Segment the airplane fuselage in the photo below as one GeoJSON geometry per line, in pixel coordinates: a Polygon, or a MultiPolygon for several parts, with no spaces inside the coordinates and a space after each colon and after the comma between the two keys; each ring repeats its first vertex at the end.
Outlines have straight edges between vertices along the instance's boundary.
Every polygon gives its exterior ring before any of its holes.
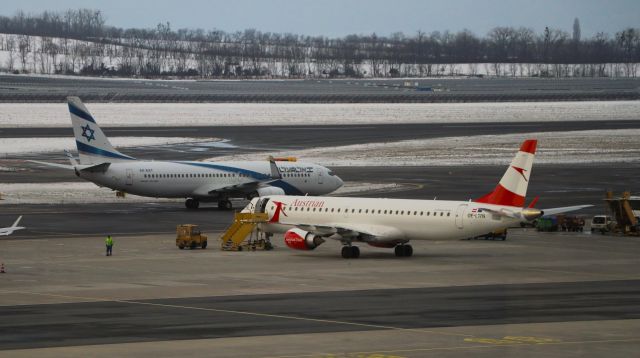
{"type": "MultiPolygon", "coordinates": [[[[519,208],[471,202],[435,200],[426,200],[326,197],[267,196],[269,200],[264,208],[258,208],[254,210],[266,212],[272,220],[278,209],[276,202],[281,202],[283,208],[279,215],[278,222],[262,224],[262,231],[273,233],[283,233],[295,226],[301,227],[301,224],[322,227],[353,227],[365,232],[369,231],[378,233],[377,238],[371,242],[402,242],[412,240],[452,240],[472,237],[488,233],[494,230],[519,224],[522,219],[512,218],[502,215],[496,215],[487,210],[518,213],[523,209],[519,208]]],[[[258,199],[253,200],[254,205],[260,206],[258,199]]]]}
{"type": "Polygon", "coordinates": [[[302,195],[323,195],[331,192],[342,186],[342,181],[325,167],[314,164],[301,162],[276,162],[283,178],[270,181],[270,166],[268,161],[239,161],[218,163],[214,162],[166,161],[145,161],[134,160],[130,161],[110,163],[106,168],[99,168],[90,171],[75,170],[79,176],[96,184],[120,191],[141,196],[171,198],[195,198],[205,201],[209,199],[214,200],[221,197],[243,194],[243,184],[254,183],[258,180],[268,180],[268,186],[282,189],[285,194],[302,195]],[[231,188],[219,193],[211,188],[231,188]]]}

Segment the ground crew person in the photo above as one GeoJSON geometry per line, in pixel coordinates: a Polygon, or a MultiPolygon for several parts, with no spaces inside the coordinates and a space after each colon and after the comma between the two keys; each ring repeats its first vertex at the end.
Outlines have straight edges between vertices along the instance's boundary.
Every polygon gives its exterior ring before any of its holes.
{"type": "Polygon", "coordinates": [[[109,234],[105,240],[106,248],[106,256],[110,256],[112,255],[113,241],[113,240],[109,234]]]}

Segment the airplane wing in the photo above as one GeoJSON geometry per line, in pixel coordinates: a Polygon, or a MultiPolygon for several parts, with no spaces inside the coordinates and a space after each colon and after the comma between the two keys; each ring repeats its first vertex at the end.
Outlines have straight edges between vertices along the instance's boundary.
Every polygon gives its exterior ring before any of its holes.
{"type": "Polygon", "coordinates": [[[49,166],[56,167],[64,169],[69,169],[74,170],[77,166],[78,168],[78,163],[73,156],[68,150],[64,151],[66,157],[68,158],[71,164],[69,165],[62,164],[56,163],[46,162],[34,160],[26,160],[29,162],[49,166]]]}
{"type": "Polygon", "coordinates": [[[18,226],[19,223],[22,218],[20,215],[11,227],[0,228],[0,236],[7,236],[11,234],[15,231],[25,229],[25,227],[22,227],[18,226]]]}
{"type": "Polygon", "coordinates": [[[222,183],[213,183],[197,189],[194,193],[195,195],[204,196],[216,196],[216,194],[232,194],[230,195],[238,194],[241,196],[256,191],[261,188],[268,188],[271,181],[272,182],[282,178],[282,176],[274,160],[271,156],[269,159],[270,165],[270,176],[265,179],[257,179],[251,182],[234,185],[229,185],[222,183]]]}
{"type": "Polygon", "coordinates": [[[594,205],[576,205],[578,206],[556,207],[558,208],[541,209],[544,214],[544,216],[554,215],[578,210],[589,207],[591,207],[594,205]]]}
{"type": "Polygon", "coordinates": [[[337,234],[341,238],[357,238],[363,241],[381,241],[404,240],[406,236],[399,230],[392,227],[381,225],[375,225],[351,223],[336,223],[320,225],[316,224],[307,224],[303,223],[293,224],[288,224],[281,220],[280,223],[295,226],[301,229],[322,237],[328,237],[337,234]]]}

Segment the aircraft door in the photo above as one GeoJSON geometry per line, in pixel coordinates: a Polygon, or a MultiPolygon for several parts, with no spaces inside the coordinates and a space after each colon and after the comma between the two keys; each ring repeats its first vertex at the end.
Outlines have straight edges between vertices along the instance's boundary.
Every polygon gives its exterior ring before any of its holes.
{"type": "Polygon", "coordinates": [[[269,198],[262,198],[257,201],[254,211],[255,209],[255,213],[264,213],[266,212],[266,208],[269,200],[269,198]]]}
{"type": "Polygon", "coordinates": [[[318,170],[318,184],[323,184],[323,172],[322,170],[318,170]]]}
{"type": "Polygon", "coordinates": [[[463,219],[464,217],[465,212],[468,206],[468,204],[462,204],[460,205],[459,205],[456,211],[455,218],[455,222],[458,229],[463,229],[464,225],[463,219]]]}
{"type": "Polygon", "coordinates": [[[126,185],[127,185],[131,186],[133,183],[133,170],[131,169],[126,169],[126,185]]]}

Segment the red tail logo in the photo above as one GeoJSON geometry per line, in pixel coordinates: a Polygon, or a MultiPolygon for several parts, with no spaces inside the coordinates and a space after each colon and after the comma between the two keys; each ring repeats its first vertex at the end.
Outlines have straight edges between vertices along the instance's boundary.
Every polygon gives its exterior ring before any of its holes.
{"type": "Polygon", "coordinates": [[[288,216],[284,210],[284,203],[277,201],[273,201],[276,206],[275,212],[273,216],[269,221],[271,223],[278,223],[280,219],[280,214],[281,212],[284,216],[288,216]]]}
{"type": "Polygon", "coordinates": [[[525,181],[525,182],[529,182],[528,181],[524,173],[526,171],[525,169],[514,166],[512,166],[513,169],[517,171],[517,172],[521,174],[521,175],[525,181]]]}

